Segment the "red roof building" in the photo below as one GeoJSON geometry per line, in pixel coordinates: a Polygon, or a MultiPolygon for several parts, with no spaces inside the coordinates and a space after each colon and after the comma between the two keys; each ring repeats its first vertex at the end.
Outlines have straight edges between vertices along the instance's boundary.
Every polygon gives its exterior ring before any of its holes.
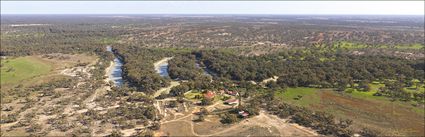
{"type": "Polygon", "coordinates": [[[207,91],[207,92],[203,94],[204,98],[209,99],[213,99],[215,96],[214,92],[210,91],[207,91]]]}

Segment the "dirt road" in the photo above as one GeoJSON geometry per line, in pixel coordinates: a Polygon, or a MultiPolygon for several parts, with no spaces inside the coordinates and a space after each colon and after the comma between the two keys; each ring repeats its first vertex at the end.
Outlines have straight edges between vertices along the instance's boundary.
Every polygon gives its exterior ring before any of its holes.
{"type": "MultiPolygon", "coordinates": [[[[166,124],[175,122],[180,123],[188,123],[190,126],[190,133],[195,136],[225,136],[232,135],[238,131],[242,131],[248,127],[252,127],[257,126],[265,128],[272,134],[278,136],[320,136],[314,130],[291,123],[288,123],[286,119],[281,119],[276,116],[268,114],[264,112],[259,112],[261,113],[257,116],[247,119],[235,124],[230,127],[226,128],[227,129],[217,131],[210,134],[204,134],[195,132],[196,127],[193,121],[191,121],[194,115],[193,114],[189,114],[180,118],[168,121],[161,122],[161,124],[166,124]],[[272,132],[276,130],[271,130],[276,128],[278,132],[272,132]]],[[[180,127],[183,128],[185,127],[180,127]]]]}

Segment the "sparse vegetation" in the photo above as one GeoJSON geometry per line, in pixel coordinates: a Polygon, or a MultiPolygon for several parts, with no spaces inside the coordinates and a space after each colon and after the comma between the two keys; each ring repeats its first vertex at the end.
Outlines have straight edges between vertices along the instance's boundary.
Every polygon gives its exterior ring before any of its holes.
{"type": "MultiPolygon", "coordinates": [[[[322,20],[312,16],[213,16],[209,17],[155,16],[128,15],[129,18],[97,17],[82,15],[54,17],[47,16],[42,18],[20,15],[6,16],[1,19],[1,84],[2,114],[0,122],[2,135],[37,136],[156,136],[166,129],[182,136],[260,135],[277,136],[288,128],[298,135],[312,136],[316,133],[334,136],[353,136],[357,134],[364,136],[423,136],[425,96],[425,79],[423,17],[392,17],[370,16],[364,17],[324,16],[322,20]],[[124,82],[122,86],[114,86],[109,77],[111,62],[116,57],[123,61],[122,69],[124,82]],[[167,76],[161,76],[156,72],[154,62],[168,58],[167,76]],[[21,26],[15,25],[35,22],[49,25],[21,26]],[[307,128],[302,131],[287,122],[296,123],[307,128]],[[165,87],[170,88],[158,96],[156,92],[165,87]],[[112,52],[107,52],[105,46],[112,46],[112,52]]],[[[165,133],[159,136],[173,136],[174,134],[165,133]]]]}

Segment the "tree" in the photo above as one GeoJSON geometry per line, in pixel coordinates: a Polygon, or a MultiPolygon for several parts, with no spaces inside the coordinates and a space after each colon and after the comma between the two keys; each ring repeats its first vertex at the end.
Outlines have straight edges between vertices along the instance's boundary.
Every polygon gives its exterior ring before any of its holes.
{"type": "Polygon", "coordinates": [[[198,116],[197,114],[197,119],[193,120],[195,122],[202,122],[206,119],[205,118],[204,114],[199,114],[198,116]]]}
{"type": "Polygon", "coordinates": [[[132,137],[153,137],[154,136],[154,132],[152,130],[146,129],[144,130],[142,130],[137,132],[133,135],[130,136],[132,137]]]}
{"type": "Polygon", "coordinates": [[[209,111],[204,107],[203,107],[201,108],[200,109],[200,113],[205,115],[209,115],[209,111]]]}
{"type": "Polygon", "coordinates": [[[342,84],[338,84],[337,89],[336,90],[340,92],[342,92],[346,90],[346,86],[342,84]]]}
{"type": "Polygon", "coordinates": [[[25,130],[28,132],[36,132],[41,130],[42,128],[40,124],[35,123],[31,123],[30,126],[25,130]]]}
{"type": "Polygon", "coordinates": [[[203,114],[202,114],[198,116],[198,120],[200,121],[204,121],[204,119],[205,119],[203,114]]]}
{"type": "Polygon", "coordinates": [[[270,81],[266,83],[266,87],[273,89],[279,87],[279,85],[274,81],[270,81]]]}
{"type": "Polygon", "coordinates": [[[203,98],[202,97],[201,104],[202,105],[211,105],[213,103],[212,100],[213,99],[203,98]]]}
{"type": "Polygon", "coordinates": [[[337,91],[341,91],[339,92],[345,91],[346,88],[349,83],[349,81],[345,79],[340,79],[337,84],[337,91]]]}
{"type": "Polygon", "coordinates": [[[227,112],[225,114],[220,117],[223,118],[219,121],[222,122],[224,124],[231,124],[238,121],[236,120],[238,119],[236,115],[235,114],[231,114],[227,112]]]}
{"type": "Polygon", "coordinates": [[[160,124],[159,122],[154,122],[150,128],[152,130],[159,130],[161,125],[160,124]]]}
{"type": "Polygon", "coordinates": [[[360,135],[364,137],[378,137],[379,136],[379,132],[366,128],[364,128],[360,131],[360,135]]]}
{"type": "Polygon", "coordinates": [[[367,92],[370,91],[370,88],[367,81],[362,81],[359,83],[358,90],[367,91],[367,92]]]}
{"type": "Polygon", "coordinates": [[[122,137],[123,135],[124,134],[117,130],[113,130],[115,131],[111,131],[113,132],[105,137],[122,137]]]}
{"type": "Polygon", "coordinates": [[[170,101],[168,105],[168,107],[173,108],[175,108],[177,105],[177,101],[170,101]]]}
{"type": "Polygon", "coordinates": [[[181,96],[186,92],[191,89],[189,87],[189,86],[185,84],[181,84],[181,85],[176,86],[171,89],[170,94],[174,96],[181,96]]]}

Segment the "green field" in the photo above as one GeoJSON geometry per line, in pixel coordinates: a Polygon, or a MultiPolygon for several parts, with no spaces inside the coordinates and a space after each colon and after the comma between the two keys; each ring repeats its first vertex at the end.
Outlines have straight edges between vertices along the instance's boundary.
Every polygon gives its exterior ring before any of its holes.
{"type": "Polygon", "coordinates": [[[202,93],[199,91],[192,90],[187,92],[184,94],[184,97],[190,100],[195,101],[200,99],[196,99],[195,96],[197,95],[201,97],[202,97],[202,93]]]}
{"type": "Polygon", "coordinates": [[[297,87],[299,88],[288,88],[286,91],[282,92],[276,92],[274,96],[286,102],[291,104],[298,105],[306,107],[310,105],[311,104],[319,103],[320,102],[320,98],[317,93],[315,88],[297,87]],[[303,96],[297,100],[298,96],[303,96]]]}
{"type": "Polygon", "coordinates": [[[413,44],[411,45],[399,45],[395,46],[395,48],[400,49],[421,49],[425,47],[424,45],[420,44],[413,44]]]}
{"type": "MultiPolygon", "coordinates": [[[[339,49],[340,48],[353,49],[366,48],[367,46],[368,45],[360,44],[356,44],[348,42],[341,42],[339,49]]],[[[336,47],[336,44],[333,46],[336,47]]]]}
{"type": "Polygon", "coordinates": [[[332,46],[336,48],[351,49],[361,49],[370,47],[371,48],[377,48],[384,49],[388,48],[403,49],[410,49],[408,50],[421,49],[425,47],[425,46],[421,44],[401,45],[392,46],[386,45],[374,45],[358,44],[350,42],[342,41],[344,42],[336,43],[332,46]],[[338,46],[339,44],[339,48],[338,46]]]}
{"type": "Polygon", "coordinates": [[[1,64],[1,84],[2,86],[6,84],[17,84],[22,82],[23,80],[31,78],[37,76],[41,75],[46,74],[51,71],[51,65],[47,63],[40,60],[34,57],[18,57],[20,58],[8,59],[2,59],[1,64]]]}
{"type": "Polygon", "coordinates": [[[379,83],[375,83],[373,84],[369,84],[370,89],[371,90],[367,92],[361,91],[356,90],[358,89],[351,88],[347,88],[345,91],[345,92],[350,94],[351,96],[359,98],[368,99],[374,99],[383,100],[387,100],[387,98],[382,96],[373,96],[373,94],[374,94],[378,91],[380,87],[384,87],[386,85],[379,83]]]}
{"type": "MultiPolygon", "coordinates": [[[[385,84],[379,83],[376,82],[376,83],[369,84],[370,89],[371,90],[367,92],[361,91],[359,91],[355,89],[351,88],[347,88],[345,91],[346,93],[350,93],[352,96],[360,98],[374,99],[383,100],[387,100],[387,98],[382,96],[373,96],[377,91],[378,93],[379,88],[385,86],[385,84]]],[[[413,87],[404,87],[404,90],[408,92],[414,93],[415,92],[425,92],[425,87],[421,86],[417,89],[414,89],[415,85],[411,86],[413,87]]]]}

